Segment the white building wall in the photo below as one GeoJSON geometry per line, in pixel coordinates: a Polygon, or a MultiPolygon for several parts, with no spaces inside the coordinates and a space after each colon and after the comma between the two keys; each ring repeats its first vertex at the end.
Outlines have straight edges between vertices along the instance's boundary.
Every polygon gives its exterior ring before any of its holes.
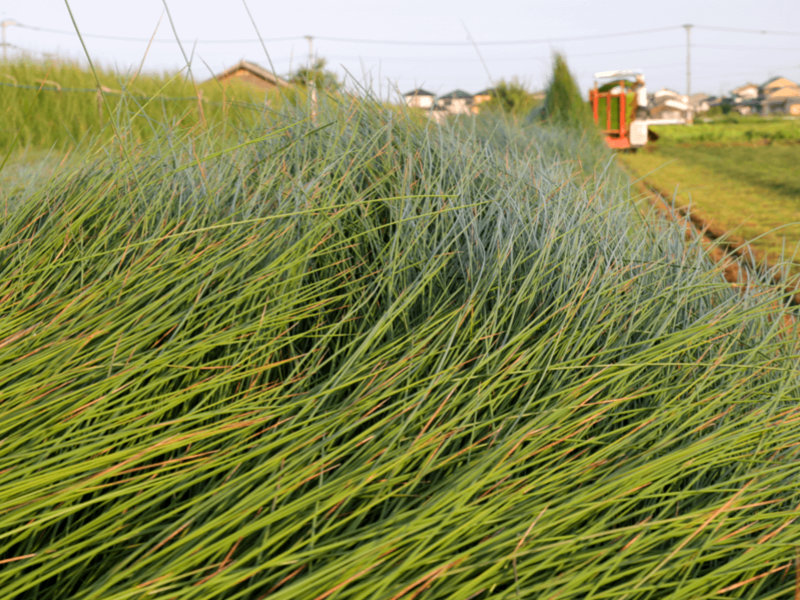
{"type": "Polygon", "coordinates": [[[434,98],[431,96],[424,95],[420,96],[413,95],[415,96],[406,96],[405,99],[408,106],[418,108],[425,109],[429,109],[433,106],[434,98]]]}

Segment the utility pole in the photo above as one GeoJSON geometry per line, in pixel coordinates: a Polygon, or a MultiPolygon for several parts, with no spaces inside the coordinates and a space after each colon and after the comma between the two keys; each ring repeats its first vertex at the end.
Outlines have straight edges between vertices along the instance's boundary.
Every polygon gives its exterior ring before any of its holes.
{"type": "Polygon", "coordinates": [[[309,45],[307,81],[306,82],[309,94],[310,110],[310,115],[312,124],[316,125],[317,109],[317,97],[316,82],[314,81],[313,64],[313,36],[309,35],[304,36],[307,40],[309,45]]]}
{"type": "Polygon", "coordinates": [[[309,35],[305,36],[308,42],[308,69],[310,70],[313,65],[313,36],[309,35]]]}
{"type": "Polygon", "coordinates": [[[11,26],[18,25],[18,23],[11,19],[7,19],[0,22],[0,27],[2,30],[2,32],[3,61],[7,63],[7,51],[8,45],[7,41],[6,32],[7,27],[11,26]]]}
{"type": "Polygon", "coordinates": [[[683,26],[686,31],[686,89],[687,103],[689,106],[687,114],[687,123],[692,125],[693,121],[692,107],[690,103],[691,89],[691,30],[693,26],[692,24],[684,24],[683,26]]]}

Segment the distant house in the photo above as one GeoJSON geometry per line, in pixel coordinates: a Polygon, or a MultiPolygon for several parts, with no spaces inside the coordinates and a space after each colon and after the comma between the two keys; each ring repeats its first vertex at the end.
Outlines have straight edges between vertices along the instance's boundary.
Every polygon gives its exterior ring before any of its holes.
{"type": "Polygon", "coordinates": [[[748,83],[731,90],[731,96],[734,102],[734,103],[743,101],[756,99],[759,95],[759,86],[752,83],[748,83]]]}
{"type": "Polygon", "coordinates": [[[699,114],[707,112],[711,107],[711,102],[716,98],[704,93],[696,93],[689,96],[689,104],[694,114],[699,114]]]}
{"type": "Polygon", "coordinates": [[[478,92],[472,96],[471,109],[472,112],[477,114],[480,110],[479,106],[484,103],[490,101],[494,94],[494,88],[488,88],[478,92]]]}
{"type": "Polygon", "coordinates": [[[742,115],[758,114],[761,110],[761,102],[757,99],[751,99],[735,102],[730,107],[731,111],[735,112],[742,115]]]}
{"type": "Polygon", "coordinates": [[[258,88],[266,90],[289,86],[288,82],[270,71],[254,63],[244,60],[242,60],[232,67],[214,76],[215,80],[223,84],[229,83],[234,81],[243,82],[258,88]]]}
{"type": "Polygon", "coordinates": [[[796,83],[783,77],[774,77],[762,85],[759,91],[760,110],[762,114],[783,114],[800,115],[800,86],[796,83]]]}
{"type": "Polygon", "coordinates": [[[742,115],[748,115],[759,111],[760,104],[758,99],[760,87],[752,83],[747,83],[732,90],[730,96],[725,103],[732,111],[742,115]]]}
{"type": "Polygon", "coordinates": [[[421,88],[417,88],[403,95],[407,106],[424,109],[431,109],[434,105],[435,94],[432,93],[421,88]]]}
{"type": "Polygon", "coordinates": [[[458,89],[439,97],[436,101],[436,105],[444,109],[451,114],[467,114],[471,113],[472,97],[473,96],[462,90],[458,89]]]}
{"type": "Polygon", "coordinates": [[[654,105],[649,108],[649,116],[651,121],[655,120],[673,123],[682,123],[686,122],[689,108],[685,103],[675,100],[667,99],[654,105]]]}
{"type": "Polygon", "coordinates": [[[784,110],[786,114],[794,116],[800,116],[800,97],[798,98],[790,98],[785,101],[784,106],[784,110]]]}
{"type": "Polygon", "coordinates": [[[800,116],[800,85],[784,77],[777,76],[770,79],[760,86],[749,83],[732,90],[730,96],[723,101],[732,111],[742,115],[757,114],[767,115],[772,114],[784,114],[800,116]]]}
{"type": "Polygon", "coordinates": [[[800,86],[796,83],[786,78],[778,76],[770,79],[761,86],[759,91],[761,96],[770,96],[781,93],[795,95],[796,91],[800,86]]]}
{"type": "Polygon", "coordinates": [[[657,101],[664,98],[677,99],[687,103],[687,97],[671,89],[667,88],[661,88],[652,94],[653,100],[657,101]]]}
{"type": "Polygon", "coordinates": [[[666,88],[662,88],[653,94],[648,105],[649,121],[659,121],[663,123],[686,123],[690,113],[690,108],[689,99],[675,91],[666,88]]]}

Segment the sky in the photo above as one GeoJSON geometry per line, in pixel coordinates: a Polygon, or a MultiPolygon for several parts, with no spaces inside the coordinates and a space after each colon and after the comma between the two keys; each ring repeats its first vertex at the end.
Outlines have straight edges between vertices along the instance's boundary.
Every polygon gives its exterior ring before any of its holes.
{"type": "Polygon", "coordinates": [[[86,61],[71,16],[84,37],[89,56],[98,64],[128,72],[142,64],[145,71],[175,71],[190,63],[193,76],[200,81],[246,58],[285,75],[309,62],[309,54],[326,59],[330,68],[349,81],[349,87],[363,86],[384,97],[421,87],[439,95],[458,88],[474,94],[501,80],[517,79],[533,91],[546,87],[554,51],[562,52],[583,91],[590,89],[595,71],[638,68],[644,72],[650,92],[664,87],[687,93],[687,30],[682,25],[691,24],[690,91],[721,95],[746,82],[761,83],[778,74],[800,82],[800,0],[671,0],[667,2],[619,0],[330,0],[264,1],[157,0],[17,0],[1,0],[0,7],[9,57],[24,53],[35,58],[57,57],[86,61]]]}

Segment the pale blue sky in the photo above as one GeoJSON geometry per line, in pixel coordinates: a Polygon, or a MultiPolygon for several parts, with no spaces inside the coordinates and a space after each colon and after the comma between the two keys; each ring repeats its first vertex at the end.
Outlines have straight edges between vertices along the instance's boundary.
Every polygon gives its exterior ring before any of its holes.
{"type": "MultiPolygon", "coordinates": [[[[692,90],[719,94],[748,81],[760,83],[777,74],[800,81],[800,0],[672,0],[666,2],[619,0],[408,0],[402,1],[360,0],[273,2],[249,0],[248,4],[279,75],[307,61],[308,43],[302,36],[314,36],[314,53],[327,58],[331,67],[343,74],[345,70],[385,92],[394,87],[403,92],[419,85],[440,94],[458,87],[473,93],[502,78],[517,77],[534,89],[546,84],[552,50],[563,50],[582,88],[589,89],[594,71],[636,67],[645,71],[649,90],[668,87],[684,92],[686,87],[685,31],[680,25],[692,23],[692,90]],[[719,30],[711,28],[765,30],[770,33],[719,30]],[[363,43],[327,39],[375,40],[380,43],[363,43]],[[468,34],[477,42],[479,52],[469,41],[468,34]],[[513,44],[509,41],[535,41],[513,44]]],[[[144,61],[149,70],[173,70],[184,64],[160,0],[70,0],[71,7],[93,58],[104,65],[128,69],[145,57],[146,41],[111,40],[93,36],[150,38],[159,23],[156,38],[144,61]]],[[[244,58],[267,65],[267,60],[241,1],[168,0],[169,9],[188,53],[194,51],[193,70],[199,80],[244,58]]],[[[73,58],[83,57],[65,3],[60,0],[4,0],[0,5],[0,20],[14,20],[24,26],[7,26],[7,42],[36,56],[52,54],[73,58]]]]}

